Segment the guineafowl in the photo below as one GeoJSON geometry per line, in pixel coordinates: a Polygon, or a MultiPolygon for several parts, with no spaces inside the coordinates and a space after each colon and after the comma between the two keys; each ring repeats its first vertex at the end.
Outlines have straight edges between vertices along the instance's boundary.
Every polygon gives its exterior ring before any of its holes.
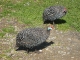
{"type": "Polygon", "coordinates": [[[65,14],[66,16],[67,10],[65,7],[61,6],[51,6],[47,8],[43,11],[43,20],[45,24],[47,21],[50,21],[54,23],[54,20],[56,20],[64,16],[65,14]]]}
{"type": "Polygon", "coordinates": [[[46,41],[50,34],[50,29],[51,31],[52,27],[49,23],[47,28],[42,28],[38,27],[34,28],[27,28],[21,31],[17,34],[16,41],[16,47],[25,47],[31,49],[35,47],[40,45],[41,44],[46,41]]]}

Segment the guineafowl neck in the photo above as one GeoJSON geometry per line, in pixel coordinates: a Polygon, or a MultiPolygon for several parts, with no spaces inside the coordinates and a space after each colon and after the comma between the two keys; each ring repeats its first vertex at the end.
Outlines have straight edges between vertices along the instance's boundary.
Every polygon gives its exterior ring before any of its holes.
{"type": "Polygon", "coordinates": [[[50,24],[43,24],[42,28],[43,28],[45,33],[50,34],[51,29],[48,30],[48,27],[50,27],[50,24]]]}
{"type": "Polygon", "coordinates": [[[47,35],[50,35],[50,30],[46,30],[48,29],[46,27],[45,32],[47,35]]]}

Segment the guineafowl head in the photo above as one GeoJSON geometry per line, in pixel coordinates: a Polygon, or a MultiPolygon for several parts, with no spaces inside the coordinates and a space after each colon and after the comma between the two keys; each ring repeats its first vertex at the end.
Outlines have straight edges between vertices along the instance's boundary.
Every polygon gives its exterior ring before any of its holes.
{"type": "Polygon", "coordinates": [[[54,6],[57,7],[53,9],[55,9],[56,15],[55,14],[56,19],[63,17],[65,14],[66,16],[67,10],[65,7],[61,6],[54,6]]]}
{"type": "Polygon", "coordinates": [[[51,24],[44,24],[43,28],[44,26],[45,30],[47,27],[47,31],[49,31],[53,29],[53,25],[51,24]]]}

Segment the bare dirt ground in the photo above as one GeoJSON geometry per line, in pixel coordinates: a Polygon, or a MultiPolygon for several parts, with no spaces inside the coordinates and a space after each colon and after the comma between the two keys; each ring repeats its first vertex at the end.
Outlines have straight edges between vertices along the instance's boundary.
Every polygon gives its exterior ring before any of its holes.
{"type": "MultiPolygon", "coordinates": [[[[15,48],[16,34],[12,34],[6,33],[6,34],[3,39],[2,37],[0,40],[0,60],[80,60],[80,33],[79,32],[71,31],[70,30],[65,32],[54,29],[54,30],[51,31],[51,35],[50,36],[47,40],[48,43],[46,43],[47,46],[43,48],[42,47],[39,51],[40,53],[37,52],[37,53],[34,51],[29,52],[31,53],[27,53],[27,51],[23,50],[15,51],[14,46],[15,48]],[[51,42],[52,40],[53,44],[49,42],[51,42]]],[[[18,31],[22,29],[20,28],[26,26],[18,23],[17,24],[17,20],[16,23],[13,19],[13,21],[8,21],[11,22],[7,24],[11,24],[15,27],[15,31],[17,31],[18,33],[18,31]]],[[[2,29],[1,24],[2,26],[7,25],[6,20],[3,25],[1,23],[0,25],[0,29],[1,27],[2,29]]],[[[46,45],[44,44],[43,44],[44,46],[46,45]]]]}

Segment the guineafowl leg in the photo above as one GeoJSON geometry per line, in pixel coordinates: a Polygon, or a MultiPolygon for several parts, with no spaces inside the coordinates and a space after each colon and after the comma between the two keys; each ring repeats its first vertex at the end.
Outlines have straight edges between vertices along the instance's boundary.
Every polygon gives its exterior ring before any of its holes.
{"type": "Polygon", "coordinates": [[[55,28],[55,23],[54,20],[52,25],[54,26],[51,28],[55,28]]]}

